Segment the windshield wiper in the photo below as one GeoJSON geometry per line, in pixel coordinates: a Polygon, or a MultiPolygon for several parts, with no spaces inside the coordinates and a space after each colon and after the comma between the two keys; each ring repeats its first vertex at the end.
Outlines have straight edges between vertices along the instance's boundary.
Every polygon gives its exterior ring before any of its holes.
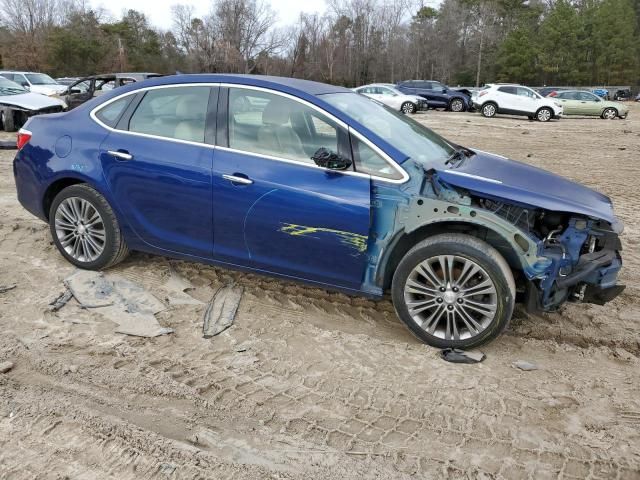
{"type": "Polygon", "coordinates": [[[462,161],[467,158],[474,156],[476,153],[470,149],[462,146],[458,146],[451,155],[445,162],[445,165],[452,164],[458,161],[462,161]]]}

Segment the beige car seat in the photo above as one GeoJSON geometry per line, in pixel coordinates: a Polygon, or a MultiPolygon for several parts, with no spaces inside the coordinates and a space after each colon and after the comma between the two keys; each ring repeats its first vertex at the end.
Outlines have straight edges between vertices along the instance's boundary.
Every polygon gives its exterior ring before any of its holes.
{"type": "Polygon", "coordinates": [[[261,149],[267,153],[273,155],[291,159],[311,161],[303,148],[300,138],[293,129],[290,123],[290,118],[292,111],[292,105],[285,100],[274,97],[266,106],[262,114],[262,125],[258,132],[258,141],[261,149]]]}

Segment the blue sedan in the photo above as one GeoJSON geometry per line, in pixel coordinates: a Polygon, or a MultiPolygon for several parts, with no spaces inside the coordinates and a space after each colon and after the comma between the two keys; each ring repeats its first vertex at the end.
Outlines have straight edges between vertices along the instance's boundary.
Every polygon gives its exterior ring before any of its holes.
{"type": "Polygon", "coordinates": [[[389,290],[399,318],[421,339],[432,346],[469,348],[495,338],[507,325],[517,300],[531,310],[554,311],[566,300],[605,303],[623,291],[615,281],[621,266],[619,234],[622,230],[608,197],[550,173],[494,155],[453,144],[418,123],[348,89],[296,79],[234,75],[177,75],[131,84],[102,95],[69,112],[30,118],[18,135],[18,152],[13,163],[18,199],[25,208],[49,224],[54,243],[66,260],[83,269],[105,269],[123,260],[129,251],[134,250],[249,270],[379,299],[389,290]]]}

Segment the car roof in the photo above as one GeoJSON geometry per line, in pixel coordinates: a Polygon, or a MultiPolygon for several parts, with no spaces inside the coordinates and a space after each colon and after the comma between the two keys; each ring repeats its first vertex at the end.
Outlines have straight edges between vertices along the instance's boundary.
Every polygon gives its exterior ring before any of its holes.
{"type": "Polygon", "coordinates": [[[258,87],[272,88],[283,91],[287,91],[315,96],[333,93],[355,93],[346,87],[337,86],[306,80],[294,78],[260,75],[236,74],[178,74],[151,78],[144,81],[136,83],[136,86],[155,86],[185,83],[222,83],[239,84],[258,87]]]}
{"type": "Polygon", "coordinates": [[[23,74],[43,74],[43,72],[28,71],[8,70],[0,70],[0,73],[4,73],[23,74]]]}

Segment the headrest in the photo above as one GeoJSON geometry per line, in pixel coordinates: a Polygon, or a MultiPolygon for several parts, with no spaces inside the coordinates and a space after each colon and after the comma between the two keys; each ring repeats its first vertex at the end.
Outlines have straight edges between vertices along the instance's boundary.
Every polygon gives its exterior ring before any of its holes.
{"type": "Polygon", "coordinates": [[[289,121],[291,112],[291,103],[285,99],[273,98],[266,106],[262,114],[262,123],[269,125],[276,125],[280,126],[285,124],[289,121]]]}
{"type": "Polygon", "coordinates": [[[176,106],[176,117],[181,120],[187,120],[198,119],[202,118],[202,106],[200,101],[197,96],[193,95],[188,95],[181,98],[178,102],[176,106]]]}

